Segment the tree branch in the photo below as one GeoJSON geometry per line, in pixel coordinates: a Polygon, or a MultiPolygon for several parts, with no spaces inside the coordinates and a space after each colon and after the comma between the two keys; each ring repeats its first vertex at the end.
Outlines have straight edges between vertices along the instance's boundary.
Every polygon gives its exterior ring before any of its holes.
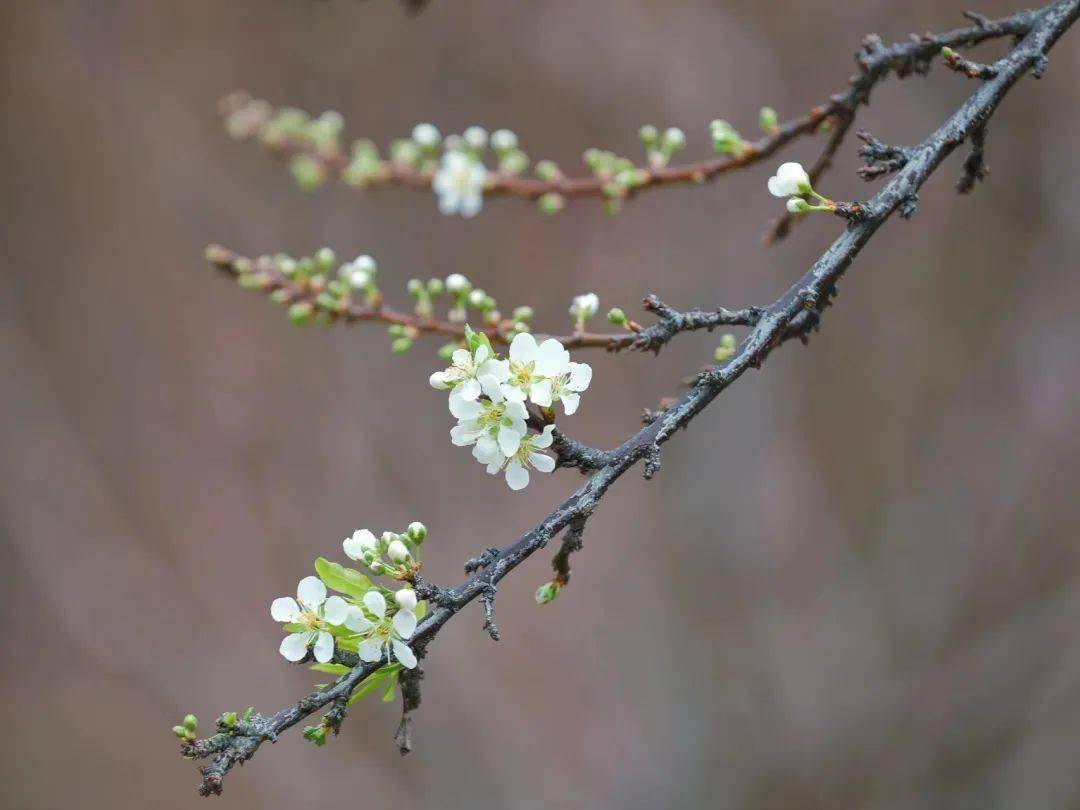
{"type": "MultiPolygon", "coordinates": [[[[979,87],[953,115],[921,144],[912,148],[904,165],[874,197],[862,204],[865,215],[858,222],[851,222],[821,257],[773,303],[761,310],[750,332],[727,361],[700,374],[691,388],[665,410],[652,416],[647,425],[610,452],[605,462],[575,491],[534,528],[503,549],[489,549],[466,565],[470,576],[458,586],[441,591],[442,597],[416,630],[413,642],[420,656],[444,624],[471,602],[491,592],[501,579],[561,531],[569,527],[571,535],[583,525],[613,483],[638,462],[652,463],[661,445],[687,424],[748,369],[759,367],[775,347],[782,343],[808,312],[821,313],[839,279],[874,234],[894,212],[902,212],[933,171],[965,139],[984,126],[1014,83],[1029,70],[1043,66],[1049,49],[1080,14],[1080,0],[1058,0],[1042,10],[1024,13],[1026,35],[997,65],[997,75],[979,87]]],[[[235,765],[249,759],[261,745],[321,708],[346,699],[354,688],[382,662],[358,664],[325,691],[314,691],[292,706],[268,717],[258,715],[229,727],[220,724],[217,736],[181,745],[184,756],[212,759],[203,769],[202,794],[220,793],[224,775],[235,765]]]]}
{"type": "MultiPolygon", "coordinates": [[[[677,185],[700,184],[764,160],[798,137],[816,132],[824,124],[832,125],[832,135],[811,172],[812,181],[824,173],[854,120],[857,108],[868,101],[872,88],[892,73],[902,78],[914,73],[927,74],[932,59],[944,49],[973,46],[988,40],[1027,34],[1038,14],[1034,11],[1021,11],[995,21],[979,16],[975,25],[937,34],[914,35],[907,41],[885,46],[876,35],[867,36],[857,57],[860,72],[851,78],[849,88],[802,115],[780,124],[756,141],[744,142],[737,154],[720,156],[680,165],[638,167],[635,183],[624,191],[628,197],[647,189],[677,185]]],[[[307,140],[293,137],[265,138],[273,108],[241,91],[222,99],[221,114],[241,123],[230,129],[237,138],[259,137],[273,155],[288,161],[301,156],[318,168],[321,178],[341,179],[350,163],[350,156],[340,142],[316,145],[307,140]]],[[[485,196],[507,196],[536,200],[551,193],[566,198],[603,197],[613,180],[606,176],[567,177],[560,174],[549,179],[532,178],[501,171],[490,171],[484,190],[485,196]]],[[[365,187],[394,186],[431,192],[432,171],[385,159],[365,182],[365,187]]],[[[774,226],[771,239],[780,238],[791,225],[786,216],[774,226]]]]}

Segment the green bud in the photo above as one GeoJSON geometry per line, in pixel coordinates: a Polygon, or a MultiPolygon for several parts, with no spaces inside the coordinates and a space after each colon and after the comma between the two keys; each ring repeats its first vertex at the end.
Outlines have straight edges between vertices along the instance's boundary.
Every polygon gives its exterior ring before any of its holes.
{"type": "Polygon", "coordinates": [[[638,132],[639,139],[647,149],[651,150],[657,147],[659,140],[659,131],[654,125],[643,125],[638,132]]]}
{"type": "Polygon", "coordinates": [[[188,738],[189,734],[187,730],[181,724],[176,726],[172,727],[172,732],[176,737],[180,739],[184,739],[188,738]]]}
{"type": "Polygon", "coordinates": [[[423,284],[419,279],[414,278],[409,280],[408,281],[406,287],[408,293],[413,296],[416,297],[420,295],[424,292],[425,288],[423,284]]]}
{"type": "Polygon", "coordinates": [[[313,258],[305,256],[298,260],[296,270],[298,275],[309,276],[315,271],[315,262],[313,258]]]}
{"type": "Polygon", "coordinates": [[[290,161],[290,169],[297,184],[303,191],[310,191],[319,187],[325,179],[324,169],[321,163],[307,155],[297,155],[290,161]]]}
{"type": "Polygon", "coordinates": [[[513,175],[519,175],[527,169],[529,162],[528,156],[522,150],[513,150],[503,155],[499,165],[501,170],[506,173],[513,175]]]}
{"type": "Polygon", "coordinates": [[[395,323],[388,326],[387,331],[389,336],[394,337],[400,337],[405,335],[406,331],[404,325],[395,323]]]}
{"type": "Polygon", "coordinates": [[[302,326],[310,322],[314,313],[314,309],[311,303],[306,301],[294,303],[290,306],[288,312],[288,318],[293,325],[302,326]]]}
{"type": "Polygon", "coordinates": [[[421,544],[427,536],[427,530],[424,524],[414,520],[407,528],[406,532],[409,538],[416,544],[421,544]]]}
{"type": "Polygon", "coordinates": [[[303,730],[302,734],[304,738],[312,742],[317,746],[324,746],[327,739],[325,726],[306,726],[303,730]]]}
{"type": "Polygon", "coordinates": [[[435,278],[430,278],[427,283],[427,292],[433,297],[441,296],[445,290],[445,284],[441,279],[435,278]]]}
{"type": "Polygon", "coordinates": [[[550,160],[542,160],[535,165],[535,173],[541,179],[550,182],[562,176],[561,171],[556,163],[550,160]]]}
{"type": "Polygon", "coordinates": [[[335,311],[338,307],[339,303],[336,297],[328,292],[322,292],[316,298],[316,304],[324,310],[331,311],[335,311]]]}
{"type": "Polygon", "coordinates": [[[236,276],[237,283],[241,288],[248,289],[257,289],[262,287],[264,282],[264,276],[257,274],[243,273],[236,276]]]}
{"type": "Polygon", "coordinates": [[[328,273],[333,269],[337,262],[337,258],[335,252],[326,246],[316,252],[314,259],[316,269],[323,273],[328,273]]]}
{"type": "Polygon", "coordinates": [[[722,336],[720,343],[714,351],[714,360],[717,362],[725,362],[734,355],[737,344],[737,340],[733,334],[727,333],[722,336]]]}
{"type": "Polygon", "coordinates": [[[243,714],[242,718],[246,723],[252,720],[255,714],[255,710],[253,706],[247,708],[243,714]]]}
{"type": "Polygon", "coordinates": [[[193,733],[197,730],[198,721],[196,716],[192,714],[187,714],[182,721],[184,728],[193,733]]]}
{"type": "Polygon", "coordinates": [[[400,337],[391,342],[391,351],[395,354],[402,354],[407,352],[411,349],[413,341],[407,337],[400,337]]]}
{"type": "Polygon", "coordinates": [[[452,358],[453,352],[460,348],[459,344],[455,343],[447,343],[440,347],[437,354],[438,358],[448,363],[452,358]]]}
{"type": "Polygon", "coordinates": [[[514,309],[512,316],[513,320],[527,322],[532,320],[534,316],[534,311],[532,307],[526,306],[519,306],[514,309]]]}
{"type": "Polygon", "coordinates": [[[288,290],[282,289],[277,289],[270,293],[270,300],[276,304],[285,304],[289,299],[291,294],[288,290]]]}
{"type": "Polygon", "coordinates": [[[562,195],[555,192],[550,192],[541,196],[538,200],[538,206],[541,213],[548,216],[556,214],[565,207],[565,199],[562,195]]]}
{"type": "Polygon", "coordinates": [[[956,51],[950,47],[946,46],[942,46],[940,53],[944,59],[952,59],[958,56],[956,51]]]}
{"type": "Polygon", "coordinates": [[[290,257],[284,257],[278,260],[278,268],[283,275],[287,278],[293,277],[297,271],[297,262],[290,257]]]}
{"type": "Polygon", "coordinates": [[[233,256],[227,248],[217,244],[212,244],[207,246],[204,252],[204,256],[207,261],[214,264],[228,264],[233,256]]]}
{"type": "Polygon", "coordinates": [[[611,308],[607,314],[607,320],[614,325],[625,325],[627,321],[625,313],[621,308],[611,308]]]}
{"type": "Polygon", "coordinates": [[[759,112],[759,125],[762,130],[768,133],[776,129],[778,125],[778,117],[775,109],[768,106],[763,106],[759,112]]]}
{"type": "Polygon", "coordinates": [[[239,717],[236,712],[227,712],[222,715],[221,723],[228,728],[234,728],[239,717]]]}
{"type": "Polygon", "coordinates": [[[558,595],[562,587],[562,585],[552,580],[539,587],[536,592],[535,597],[537,604],[542,605],[552,602],[558,595]]]}

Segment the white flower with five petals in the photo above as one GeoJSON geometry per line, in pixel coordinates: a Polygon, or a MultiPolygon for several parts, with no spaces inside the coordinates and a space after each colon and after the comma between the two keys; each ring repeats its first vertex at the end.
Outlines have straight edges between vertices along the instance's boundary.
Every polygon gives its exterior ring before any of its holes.
{"type": "Polygon", "coordinates": [[[508,361],[495,359],[489,346],[481,342],[472,353],[466,348],[456,349],[451,355],[452,365],[444,371],[433,373],[429,379],[430,385],[438,390],[450,390],[450,407],[452,413],[456,402],[473,402],[483,393],[490,394],[499,390],[500,383],[508,379],[510,371],[508,361]]]}
{"type": "MultiPolygon", "coordinates": [[[[452,443],[458,446],[469,446],[475,444],[485,449],[478,452],[487,453],[487,448],[493,445],[501,450],[506,457],[517,451],[522,436],[527,432],[526,419],[528,414],[523,402],[506,399],[502,388],[496,384],[486,399],[467,402],[451,399],[450,412],[460,421],[450,432],[452,443]]],[[[478,458],[477,451],[473,454],[478,458]]]]}
{"type": "Polygon", "coordinates": [[[530,333],[518,333],[511,343],[509,351],[509,374],[503,385],[507,398],[512,400],[523,401],[527,398],[540,407],[550,407],[552,403],[552,392],[553,378],[559,378],[568,371],[570,364],[569,353],[558,340],[550,337],[538,345],[535,338],[530,333]]]}
{"type": "Polygon", "coordinates": [[[447,215],[458,214],[468,219],[478,213],[482,207],[484,186],[487,178],[487,172],[483,164],[473,157],[460,151],[449,151],[444,154],[439,168],[432,179],[432,187],[439,199],[438,205],[440,212],[447,215]]]}
{"type": "Polygon", "coordinates": [[[279,597],[271,603],[271,615],[274,620],[285,623],[302,625],[304,629],[288,634],[280,645],[279,651],[288,661],[297,662],[304,658],[310,645],[314,644],[314,658],[321,663],[329,662],[333,657],[334,637],[327,629],[327,625],[340,625],[345,623],[350,611],[347,602],[337,595],[327,598],[327,589],[323,582],[315,576],[309,576],[299,581],[296,599],[289,597],[279,597]]]}
{"type": "Polygon", "coordinates": [[[547,425],[540,434],[534,434],[522,437],[518,450],[508,458],[492,454],[483,458],[476,456],[482,463],[486,463],[488,474],[495,474],[501,469],[505,469],[505,480],[511,489],[517,491],[525,488],[530,480],[529,467],[533,468],[540,472],[549,473],[555,469],[555,461],[552,457],[537,451],[548,448],[552,444],[554,425],[547,425]]]}
{"type": "Polygon", "coordinates": [[[345,622],[348,628],[364,636],[358,647],[359,658],[366,662],[378,661],[385,656],[387,664],[395,659],[406,668],[413,669],[417,664],[416,656],[405,642],[414,634],[417,624],[417,618],[415,614],[415,594],[410,591],[412,598],[394,596],[398,608],[392,617],[387,618],[387,605],[385,597],[377,590],[371,589],[363,595],[364,609],[353,605],[345,622]]]}

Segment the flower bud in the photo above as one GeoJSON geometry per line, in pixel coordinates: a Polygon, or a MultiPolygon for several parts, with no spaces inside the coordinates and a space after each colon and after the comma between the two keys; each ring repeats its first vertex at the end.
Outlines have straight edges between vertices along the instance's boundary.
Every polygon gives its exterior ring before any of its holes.
{"type": "Polygon", "coordinates": [[[412,129],[412,140],[424,149],[432,150],[438,146],[441,136],[438,129],[430,123],[419,123],[412,129]]]}
{"type": "Polygon", "coordinates": [[[541,605],[549,603],[557,597],[560,591],[562,586],[558,583],[554,581],[549,581],[538,588],[535,595],[536,602],[541,605]]]}
{"type": "Polygon", "coordinates": [[[792,197],[787,200],[786,207],[789,213],[796,214],[805,213],[810,210],[810,204],[805,200],[798,197],[792,197]]]}
{"type": "Polygon", "coordinates": [[[639,139],[647,149],[655,149],[659,140],[659,132],[655,126],[651,125],[643,125],[638,132],[639,139]]]}
{"type": "Polygon", "coordinates": [[[686,144],[686,139],[685,134],[681,129],[674,127],[670,127],[663,133],[662,148],[669,153],[678,151],[684,148],[686,144]]]}
{"type": "Polygon", "coordinates": [[[626,321],[627,321],[626,316],[623,310],[619,308],[611,308],[607,314],[607,320],[614,325],[625,325],[626,321]]]}
{"type": "Polygon", "coordinates": [[[532,307],[526,306],[519,306],[514,309],[512,315],[513,320],[527,322],[531,320],[534,316],[534,311],[532,307]]]}
{"type": "Polygon", "coordinates": [[[197,717],[192,714],[187,714],[184,718],[182,722],[183,727],[190,732],[194,733],[197,729],[197,717]]]}
{"type": "Polygon", "coordinates": [[[762,130],[768,133],[776,129],[778,125],[778,117],[775,109],[766,106],[761,108],[759,115],[759,125],[762,130]]]}
{"type": "Polygon", "coordinates": [[[367,529],[358,529],[348,538],[343,541],[343,548],[345,555],[354,560],[358,560],[364,557],[368,553],[374,551],[376,544],[376,540],[373,534],[367,529]]]}
{"type": "Polygon", "coordinates": [[[418,279],[413,278],[408,281],[406,287],[408,293],[414,297],[420,295],[425,289],[423,283],[418,279]]]}
{"type": "Polygon", "coordinates": [[[400,539],[396,539],[389,543],[387,550],[387,556],[393,562],[399,564],[403,563],[410,557],[408,549],[404,543],[400,539]]]}
{"type": "Polygon", "coordinates": [[[714,360],[717,362],[725,362],[734,355],[737,344],[736,337],[732,334],[728,333],[723,335],[720,343],[714,351],[714,360]]]}
{"type": "Polygon", "coordinates": [[[441,279],[435,278],[430,278],[427,283],[427,291],[431,297],[435,297],[440,296],[445,290],[445,284],[441,279]]]}
{"type": "Polygon", "coordinates": [[[582,324],[594,315],[595,315],[599,307],[599,301],[598,296],[594,293],[589,293],[574,297],[569,312],[574,317],[577,322],[582,324]]]}
{"type": "Polygon", "coordinates": [[[414,522],[410,523],[406,531],[409,538],[414,542],[418,544],[423,542],[427,535],[427,530],[424,524],[415,520],[414,522]]]}
{"type": "Polygon", "coordinates": [[[397,354],[401,354],[405,353],[411,349],[413,342],[409,337],[399,337],[392,341],[391,348],[392,353],[397,354]]]}
{"type": "Polygon", "coordinates": [[[334,251],[326,246],[317,251],[314,257],[317,270],[324,273],[329,273],[336,263],[336,255],[334,251]]]}
{"type": "Polygon", "coordinates": [[[180,739],[184,739],[188,738],[188,731],[181,724],[176,726],[172,727],[172,732],[176,737],[180,739]]]}
{"type": "Polygon", "coordinates": [[[470,291],[468,298],[469,303],[474,307],[479,309],[483,307],[487,299],[487,293],[483,290],[478,288],[470,291]]]}
{"type": "Polygon", "coordinates": [[[507,129],[499,129],[492,133],[491,138],[491,142],[492,148],[498,152],[508,151],[517,148],[518,140],[515,133],[507,129]]]}
{"type": "Polygon", "coordinates": [[[479,126],[470,126],[464,132],[462,137],[469,146],[476,150],[481,150],[485,148],[487,144],[488,135],[485,129],[479,126]]]}
{"type": "Polygon", "coordinates": [[[540,160],[535,167],[535,174],[541,179],[549,182],[554,180],[561,176],[561,172],[556,163],[550,160],[540,160]]]}
{"type": "Polygon", "coordinates": [[[414,590],[407,588],[402,588],[395,593],[394,597],[396,602],[401,609],[411,612],[417,607],[417,597],[414,590]]]}
{"type": "Polygon", "coordinates": [[[455,273],[448,276],[445,283],[446,289],[453,294],[464,293],[471,289],[471,284],[465,276],[459,273],[455,273]]]}
{"type": "Polygon", "coordinates": [[[538,207],[541,213],[548,216],[556,214],[565,207],[565,199],[562,195],[555,192],[549,192],[542,195],[537,201],[538,207]]]}
{"type": "Polygon", "coordinates": [[[225,712],[221,717],[221,722],[225,727],[230,728],[235,727],[238,717],[237,712],[225,712]]]}

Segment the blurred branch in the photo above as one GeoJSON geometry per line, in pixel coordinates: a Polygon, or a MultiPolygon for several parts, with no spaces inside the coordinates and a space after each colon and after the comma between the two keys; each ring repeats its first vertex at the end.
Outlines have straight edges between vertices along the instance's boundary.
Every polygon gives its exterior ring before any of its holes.
{"type": "MultiPolygon", "coordinates": [[[[558,173],[546,179],[526,177],[498,169],[488,173],[483,191],[485,196],[509,196],[535,200],[554,194],[560,199],[611,196],[615,184],[617,199],[631,197],[644,190],[673,185],[700,184],[764,160],[795,139],[824,129],[832,133],[810,173],[813,182],[823,175],[855,119],[858,107],[867,103],[873,88],[892,73],[901,78],[928,72],[933,58],[952,49],[977,45],[988,40],[1027,34],[1038,12],[1022,11],[994,21],[980,16],[974,25],[937,34],[912,35],[908,41],[885,46],[877,35],[868,35],[856,57],[859,72],[852,76],[847,90],[810,109],[807,113],[771,127],[767,133],[755,141],[741,141],[733,153],[679,165],[648,165],[635,168],[633,182],[621,187],[602,171],[593,176],[571,177],[558,173]]],[[[319,180],[345,178],[352,158],[338,139],[318,143],[289,135],[268,136],[274,109],[240,91],[222,100],[222,114],[235,123],[229,130],[237,137],[258,137],[272,154],[289,161],[302,157],[316,172],[319,180]]],[[[431,192],[434,169],[392,159],[380,161],[365,177],[362,187],[395,186],[431,192]]],[[[787,214],[771,227],[769,242],[787,234],[793,219],[787,214]]]]}
{"type": "MultiPolygon", "coordinates": [[[[660,447],[749,369],[759,367],[807,312],[821,314],[842,275],[876,232],[894,212],[911,213],[916,192],[949,154],[985,125],[1014,83],[1029,70],[1044,69],[1047,51],[1080,15],[1080,0],[1058,0],[1042,10],[1023,14],[1026,36],[996,63],[996,75],[979,86],[956,112],[919,145],[912,147],[894,177],[871,199],[861,204],[862,218],[847,223],[844,231],[812,266],[773,303],[759,310],[752,328],[728,360],[699,374],[690,389],[665,409],[652,415],[647,425],[609,452],[587,481],[536,526],[507,547],[487,550],[466,565],[468,578],[456,587],[439,590],[440,598],[416,630],[414,647],[418,657],[423,657],[428,644],[448,621],[473,600],[490,596],[500,580],[566,528],[569,532],[564,558],[579,544],[581,529],[613,482],[641,460],[647,475],[658,467],[660,447]]],[[[257,714],[231,725],[219,724],[218,735],[181,744],[184,756],[211,759],[203,769],[202,794],[221,793],[223,777],[234,765],[248,760],[261,745],[326,705],[338,706],[380,663],[348,663],[354,667],[324,691],[314,691],[292,706],[266,718],[257,714]]]]}

